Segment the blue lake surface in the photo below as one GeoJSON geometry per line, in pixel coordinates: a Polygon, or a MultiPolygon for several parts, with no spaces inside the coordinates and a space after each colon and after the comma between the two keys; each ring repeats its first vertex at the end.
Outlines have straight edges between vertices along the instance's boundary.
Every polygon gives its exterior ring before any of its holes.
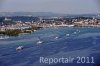
{"type": "Polygon", "coordinates": [[[22,34],[16,37],[11,37],[3,39],[0,39],[0,66],[100,66],[100,28],[79,28],[71,27],[73,28],[63,27],[60,27],[56,28],[43,28],[34,32],[31,34],[22,34]],[[39,61],[41,56],[42,57],[47,57],[49,58],[54,57],[58,58],[63,57],[71,57],[69,56],[74,57],[94,57],[94,64],[81,63],[79,64],[75,63],[61,64],[63,63],[55,64],[48,64],[40,63],[39,61]],[[24,49],[20,51],[16,51],[16,47],[19,47],[17,46],[22,46],[26,47],[24,49]],[[44,43],[39,44],[36,42],[41,41],[44,43]]]}

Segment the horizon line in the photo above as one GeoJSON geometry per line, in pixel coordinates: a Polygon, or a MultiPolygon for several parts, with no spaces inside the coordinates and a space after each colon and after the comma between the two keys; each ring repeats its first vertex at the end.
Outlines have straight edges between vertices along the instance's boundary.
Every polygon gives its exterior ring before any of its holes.
{"type": "MultiPolygon", "coordinates": [[[[60,14],[74,14],[72,15],[76,14],[74,15],[80,14],[78,15],[83,14],[100,14],[99,12],[91,13],[61,13],[49,12],[41,12],[43,11],[39,12],[32,12],[30,11],[30,13],[47,13],[60,14]]],[[[28,14],[29,11],[8,11],[10,12],[4,11],[5,12],[1,11],[0,13],[12,13],[17,12],[18,14],[18,12],[22,13],[27,12],[28,14]]]]}

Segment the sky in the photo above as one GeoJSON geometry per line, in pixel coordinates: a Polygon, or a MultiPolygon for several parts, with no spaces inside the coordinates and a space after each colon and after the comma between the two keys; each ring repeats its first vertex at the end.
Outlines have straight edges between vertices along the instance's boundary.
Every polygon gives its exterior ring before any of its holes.
{"type": "Polygon", "coordinates": [[[99,9],[97,5],[96,0],[0,0],[0,12],[50,12],[57,13],[72,14],[79,14],[92,13],[96,13],[100,10],[99,9]]]}

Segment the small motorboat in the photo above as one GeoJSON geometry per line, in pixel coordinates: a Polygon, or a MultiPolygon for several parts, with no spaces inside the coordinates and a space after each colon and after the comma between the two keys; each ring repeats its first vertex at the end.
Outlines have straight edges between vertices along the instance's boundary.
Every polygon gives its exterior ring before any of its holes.
{"type": "Polygon", "coordinates": [[[20,50],[24,49],[24,46],[18,46],[16,49],[17,51],[20,50]]]}
{"type": "Polygon", "coordinates": [[[34,32],[36,31],[38,30],[34,30],[34,32]]]}
{"type": "Polygon", "coordinates": [[[77,34],[77,32],[74,32],[74,34],[77,34]]]}
{"type": "Polygon", "coordinates": [[[55,37],[55,39],[58,39],[60,37],[55,37]]]}
{"type": "Polygon", "coordinates": [[[70,34],[66,34],[66,36],[70,36],[70,34]]]}
{"type": "Polygon", "coordinates": [[[0,39],[8,39],[10,37],[6,36],[0,36],[0,39]]]}
{"type": "Polygon", "coordinates": [[[39,44],[43,43],[43,41],[38,41],[37,44],[39,44]]]}

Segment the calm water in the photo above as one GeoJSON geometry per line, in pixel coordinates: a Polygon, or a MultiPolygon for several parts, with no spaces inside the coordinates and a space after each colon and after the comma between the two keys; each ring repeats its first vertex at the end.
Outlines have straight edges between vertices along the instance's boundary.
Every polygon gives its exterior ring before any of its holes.
{"type": "Polygon", "coordinates": [[[71,28],[62,27],[58,28],[49,28],[41,29],[31,34],[23,34],[16,37],[9,37],[2,39],[1,37],[0,42],[0,66],[100,66],[99,61],[100,63],[100,28],[71,28]],[[50,64],[52,65],[44,64],[40,63],[39,60],[40,57],[58,57],[56,58],[65,57],[70,57],[68,56],[75,57],[79,56],[82,57],[94,57],[95,63],[96,64],[79,64],[75,63],[71,64],[50,64]],[[21,46],[21,45],[25,47],[26,48],[20,51],[16,51],[16,47],[21,46]],[[41,41],[44,43],[39,44],[36,42],[41,41]]]}

